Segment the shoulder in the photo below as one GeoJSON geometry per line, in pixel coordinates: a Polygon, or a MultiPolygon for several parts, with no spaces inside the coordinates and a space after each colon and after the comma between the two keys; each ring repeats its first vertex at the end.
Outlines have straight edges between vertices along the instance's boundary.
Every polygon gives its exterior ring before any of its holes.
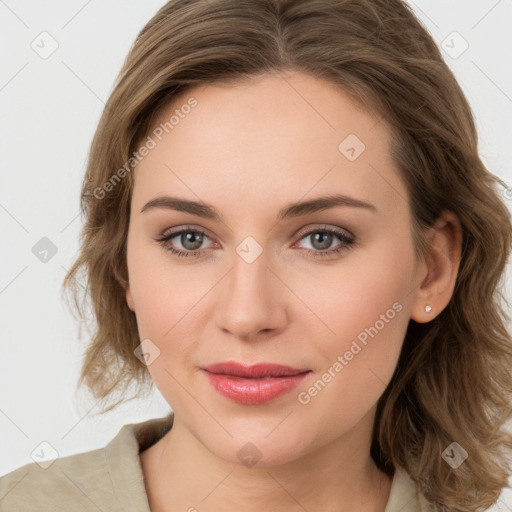
{"type": "Polygon", "coordinates": [[[28,463],[0,477],[0,511],[5,512],[52,512],[57,511],[75,512],[104,511],[149,512],[149,507],[139,453],[157,441],[171,428],[173,421],[173,413],[165,417],[152,419],[139,423],[125,424],[117,434],[105,447],[40,463],[28,463]]]}
{"type": "Polygon", "coordinates": [[[395,472],[389,497],[385,512],[435,512],[436,509],[429,503],[422,493],[420,489],[414,482],[406,471],[401,468],[397,468],[395,472]]]}
{"type": "Polygon", "coordinates": [[[20,467],[0,478],[0,500],[2,512],[20,512],[64,510],[71,512],[75,510],[98,510],[96,504],[96,497],[110,494],[112,489],[104,448],[55,459],[50,465],[33,462],[20,467]]]}

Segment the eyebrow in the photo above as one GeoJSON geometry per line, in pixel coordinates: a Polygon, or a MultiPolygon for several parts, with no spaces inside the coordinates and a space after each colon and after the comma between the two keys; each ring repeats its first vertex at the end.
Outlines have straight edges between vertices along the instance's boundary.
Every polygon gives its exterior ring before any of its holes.
{"type": "MultiPolygon", "coordinates": [[[[376,207],[372,204],[349,196],[336,194],[320,197],[306,201],[291,203],[282,208],[277,215],[277,219],[281,221],[286,219],[293,218],[335,207],[349,207],[365,209],[372,212],[377,213],[376,207]]],[[[213,206],[206,203],[183,199],[178,197],[162,196],[148,201],[141,210],[141,213],[154,208],[164,208],[192,214],[203,218],[220,221],[222,220],[222,216],[213,206]]]]}

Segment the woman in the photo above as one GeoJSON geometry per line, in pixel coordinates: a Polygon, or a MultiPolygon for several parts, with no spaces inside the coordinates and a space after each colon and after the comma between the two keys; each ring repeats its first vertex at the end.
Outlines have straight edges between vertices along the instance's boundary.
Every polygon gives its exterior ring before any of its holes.
{"type": "Polygon", "coordinates": [[[141,31],[123,67],[94,136],[81,197],[85,219],[80,256],[64,281],[79,297],[79,278],[84,271],[97,322],[80,378],[109,411],[118,404],[134,382],[147,392],[154,383],[174,412],[168,416],[125,426],[105,448],[58,459],[46,470],[32,463],[2,477],[4,510],[131,510],[159,512],[179,510],[475,511],[495,503],[507,482],[512,435],[503,428],[512,415],[510,404],[512,348],[498,287],[509,255],[512,222],[497,187],[505,184],[485,168],[477,152],[477,136],[470,107],[434,42],[406,5],[398,0],[172,0],[141,31]],[[116,404],[108,402],[117,391],[122,397],[116,404]]]}

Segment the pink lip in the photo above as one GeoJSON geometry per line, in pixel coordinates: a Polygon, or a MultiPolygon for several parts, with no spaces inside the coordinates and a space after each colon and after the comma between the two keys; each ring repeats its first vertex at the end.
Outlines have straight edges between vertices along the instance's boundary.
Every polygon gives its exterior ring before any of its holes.
{"type": "Polygon", "coordinates": [[[264,363],[248,366],[233,362],[224,362],[207,366],[202,368],[214,388],[222,395],[240,404],[253,405],[268,402],[298,386],[311,370],[305,369],[299,369],[286,366],[268,363],[264,363]]]}

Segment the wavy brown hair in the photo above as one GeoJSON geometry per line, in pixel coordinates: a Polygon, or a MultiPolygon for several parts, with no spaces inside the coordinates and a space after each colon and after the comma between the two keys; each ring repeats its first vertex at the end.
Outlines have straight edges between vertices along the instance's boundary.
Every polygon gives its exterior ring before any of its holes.
{"type": "Polygon", "coordinates": [[[509,316],[503,308],[503,277],[510,250],[512,226],[510,214],[500,197],[499,188],[507,185],[486,169],[478,154],[476,128],[471,108],[436,44],[408,6],[400,0],[173,0],[162,7],[140,32],[120,72],[93,139],[81,194],[81,210],[85,218],[79,257],[67,274],[63,286],[73,292],[75,308],[82,319],[88,318],[87,305],[92,305],[91,341],[86,350],[78,386],[84,384],[109,411],[127,398],[125,393],[132,384],[139,386],[131,399],[153,388],[147,367],[133,354],[140,342],[134,313],[128,308],[125,297],[127,278],[126,245],[133,177],[126,164],[148,134],[155,116],[180,94],[198,85],[217,83],[240,83],[262,74],[290,70],[305,73],[337,85],[363,107],[385,121],[393,134],[392,157],[409,193],[413,218],[412,231],[417,256],[424,257],[428,249],[426,234],[444,208],[457,214],[463,234],[460,267],[450,304],[431,321],[423,324],[410,320],[399,361],[391,381],[377,404],[371,453],[378,467],[391,476],[397,467],[403,467],[436,509],[460,512],[476,511],[493,505],[508,482],[512,435],[506,428],[512,417],[512,341],[506,326],[509,316]],[[441,454],[454,440],[468,452],[468,458],[455,470],[444,461],[441,454]],[[118,392],[118,402],[108,404],[118,392]]]}

